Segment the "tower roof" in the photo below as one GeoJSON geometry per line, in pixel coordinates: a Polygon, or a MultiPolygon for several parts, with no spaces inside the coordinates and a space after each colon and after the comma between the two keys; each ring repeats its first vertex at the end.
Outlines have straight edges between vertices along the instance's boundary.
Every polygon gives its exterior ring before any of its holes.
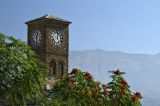
{"type": "Polygon", "coordinates": [[[45,15],[41,17],[31,20],[27,22],[24,23],[27,24],[32,23],[32,22],[41,20],[45,19],[49,19],[59,21],[70,24],[71,22],[67,20],[63,19],[60,18],[49,14],[45,15]]]}

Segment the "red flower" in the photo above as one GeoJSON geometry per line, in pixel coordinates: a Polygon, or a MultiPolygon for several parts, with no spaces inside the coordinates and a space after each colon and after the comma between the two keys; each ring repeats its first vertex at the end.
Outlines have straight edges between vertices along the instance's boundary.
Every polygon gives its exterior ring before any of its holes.
{"type": "Polygon", "coordinates": [[[86,92],[85,90],[85,94],[89,96],[93,96],[91,95],[93,94],[91,90],[87,90],[86,92]]]}
{"type": "Polygon", "coordinates": [[[65,79],[70,82],[71,80],[72,82],[72,78],[69,76],[65,79]]]}
{"type": "Polygon", "coordinates": [[[119,75],[121,74],[120,70],[118,68],[115,72],[114,70],[114,74],[119,75]]]}
{"type": "Polygon", "coordinates": [[[86,72],[85,75],[87,78],[91,79],[92,77],[92,75],[90,73],[86,72]]]}
{"type": "Polygon", "coordinates": [[[127,83],[127,81],[123,79],[121,79],[121,83],[124,85],[128,84],[127,83]]]}
{"type": "Polygon", "coordinates": [[[134,95],[132,98],[133,101],[138,102],[139,100],[139,98],[138,97],[134,95]]]}
{"type": "Polygon", "coordinates": [[[71,74],[77,74],[79,70],[77,68],[73,68],[71,74]]]}
{"type": "Polygon", "coordinates": [[[140,92],[136,92],[135,95],[139,98],[141,99],[142,97],[140,92]]]}
{"type": "Polygon", "coordinates": [[[123,86],[121,88],[121,93],[124,94],[126,93],[126,88],[127,87],[123,86]]]}
{"type": "Polygon", "coordinates": [[[91,74],[87,72],[86,71],[85,75],[87,79],[87,81],[92,81],[93,78],[91,74]]]}
{"type": "Polygon", "coordinates": [[[101,93],[104,95],[108,95],[109,93],[109,91],[107,90],[105,90],[101,93]]]}
{"type": "Polygon", "coordinates": [[[138,102],[140,98],[141,100],[142,96],[141,96],[140,92],[136,92],[132,98],[133,101],[138,102]]]}

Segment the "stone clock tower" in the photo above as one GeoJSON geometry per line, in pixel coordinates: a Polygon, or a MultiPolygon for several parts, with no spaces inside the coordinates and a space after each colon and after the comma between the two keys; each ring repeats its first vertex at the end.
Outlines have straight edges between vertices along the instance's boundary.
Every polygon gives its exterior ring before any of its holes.
{"type": "Polygon", "coordinates": [[[26,22],[26,23],[28,27],[28,43],[30,47],[31,45],[32,50],[37,54],[40,60],[41,60],[48,65],[49,68],[48,73],[49,77],[56,79],[60,77],[61,75],[65,75],[68,71],[68,65],[69,39],[69,24],[72,23],[66,20],[62,19],[61,19],[57,17],[49,15],[45,15],[45,16],[39,18],[26,22]]]}

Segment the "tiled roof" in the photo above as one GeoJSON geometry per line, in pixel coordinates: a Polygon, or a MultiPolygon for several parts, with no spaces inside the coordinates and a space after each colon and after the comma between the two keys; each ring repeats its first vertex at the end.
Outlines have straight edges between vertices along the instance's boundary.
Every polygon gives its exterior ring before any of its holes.
{"type": "Polygon", "coordinates": [[[44,19],[51,19],[63,22],[68,23],[70,24],[71,22],[67,20],[59,18],[60,17],[53,16],[49,14],[48,14],[46,15],[45,15],[36,19],[31,20],[27,22],[26,23],[26,24],[36,21],[44,19]]]}

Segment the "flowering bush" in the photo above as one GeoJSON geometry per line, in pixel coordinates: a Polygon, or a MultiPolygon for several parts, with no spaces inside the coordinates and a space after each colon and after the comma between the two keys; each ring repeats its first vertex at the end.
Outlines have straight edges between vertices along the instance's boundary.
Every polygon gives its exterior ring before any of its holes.
{"type": "Polygon", "coordinates": [[[78,69],[74,68],[71,73],[69,73],[67,77],[63,79],[56,83],[53,87],[52,92],[50,96],[52,105],[58,105],[83,106],[141,106],[140,100],[142,97],[140,93],[139,92],[133,93],[130,91],[129,86],[127,82],[123,77],[124,72],[122,72],[119,70],[114,71],[110,71],[112,80],[111,82],[106,84],[102,84],[99,82],[95,81],[93,77],[90,73],[86,72],[82,72],[78,69]]]}

